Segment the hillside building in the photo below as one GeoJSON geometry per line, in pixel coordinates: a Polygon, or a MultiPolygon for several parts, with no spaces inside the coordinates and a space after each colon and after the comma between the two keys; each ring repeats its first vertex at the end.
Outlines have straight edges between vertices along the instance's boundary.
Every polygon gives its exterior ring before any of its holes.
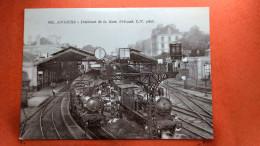
{"type": "Polygon", "coordinates": [[[151,37],[152,43],[152,54],[150,55],[155,56],[159,55],[163,52],[169,52],[169,44],[173,42],[178,41],[181,37],[182,33],[178,30],[174,24],[171,24],[164,27],[162,26],[164,25],[159,25],[155,28],[152,31],[151,37]]]}

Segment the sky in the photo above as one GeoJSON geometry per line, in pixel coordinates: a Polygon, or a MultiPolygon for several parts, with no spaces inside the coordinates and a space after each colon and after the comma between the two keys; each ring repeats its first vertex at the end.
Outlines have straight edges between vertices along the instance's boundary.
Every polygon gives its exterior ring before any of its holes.
{"type": "Polygon", "coordinates": [[[60,9],[25,9],[24,30],[24,43],[26,44],[30,36],[34,40],[37,35],[44,37],[51,35],[61,36],[61,43],[69,43],[75,45],[79,48],[89,44],[102,47],[109,53],[117,48],[123,48],[128,46],[128,44],[134,44],[138,41],[150,38],[152,29],[156,27],[159,23],[165,26],[171,24],[175,24],[177,29],[178,29],[182,32],[189,31],[191,27],[195,25],[199,27],[201,31],[208,33],[210,32],[209,27],[209,7],[203,7],[189,8],[184,8],[108,8],[60,9]],[[135,23],[117,23],[121,20],[134,21],[135,23]],[[82,21],[96,21],[96,23],[82,23],[82,21]],[[68,21],[71,23],[64,24],[60,24],[61,21],[68,21]],[[109,23],[110,20],[118,22],[116,23],[109,23]],[[143,23],[136,23],[139,20],[143,20],[143,23]],[[55,24],[48,23],[48,21],[53,21],[55,24]],[[102,23],[97,23],[99,19],[102,23]],[[145,23],[150,19],[150,23],[145,23]],[[108,23],[103,23],[105,20],[108,23]]]}

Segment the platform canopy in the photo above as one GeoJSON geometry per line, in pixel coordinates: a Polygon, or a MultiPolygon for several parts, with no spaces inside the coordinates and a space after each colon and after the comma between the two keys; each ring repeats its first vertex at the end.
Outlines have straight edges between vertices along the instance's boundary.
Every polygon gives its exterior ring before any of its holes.
{"type": "Polygon", "coordinates": [[[129,60],[134,61],[140,63],[157,63],[157,60],[148,56],[141,54],[137,52],[131,52],[130,57],[131,59],[129,60]]]}
{"type": "MultiPolygon", "coordinates": [[[[134,49],[130,49],[129,47],[130,51],[130,57],[129,61],[131,61],[135,63],[157,63],[157,60],[151,57],[147,56],[143,54],[141,54],[141,51],[134,49]]],[[[119,57],[116,58],[115,57],[112,61],[111,59],[109,63],[119,62],[119,57]]]]}
{"type": "MultiPolygon", "coordinates": [[[[71,81],[75,79],[81,74],[82,64],[81,62],[97,62],[97,60],[94,54],[78,49],[74,47],[67,47],[69,48],[64,48],[64,49],[53,54],[52,53],[53,56],[47,59],[40,61],[36,63],[37,69],[37,74],[38,84],[41,88],[44,87],[49,86],[51,82],[58,82],[71,81]]],[[[85,71],[86,70],[90,69],[88,67],[90,66],[83,66],[85,71]]]]}
{"type": "Polygon", "coordinates": [[[95,58],[94,54],[87,52],[84,51],[73,47],[69,47],[62,50],[52,54],[53,56],[45,60],[43,60],[37,63],[37,65],[47,64],[51,63],[68,62],[85,61],[97,61],[96,56],[95,58]]]}

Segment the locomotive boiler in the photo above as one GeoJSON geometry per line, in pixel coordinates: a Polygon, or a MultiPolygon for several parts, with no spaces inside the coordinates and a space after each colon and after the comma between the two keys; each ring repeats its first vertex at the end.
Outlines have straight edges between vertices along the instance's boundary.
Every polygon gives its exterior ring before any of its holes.
{"type": "Polygon", "coordinates": [[[72,82],[70,90],[70,110],[73,117],[79,125],[86,127],[93,126],[101,126],[101,125],[104,121],[104,115],[103,113],[104,105],[103,101],[97,93],[97,91],[96,87],[98,83],[102,83],[102,81],[96,78],[96,74],[94,72],[93,74],[89,73],[90,74],[80,76],[72,82]]]}

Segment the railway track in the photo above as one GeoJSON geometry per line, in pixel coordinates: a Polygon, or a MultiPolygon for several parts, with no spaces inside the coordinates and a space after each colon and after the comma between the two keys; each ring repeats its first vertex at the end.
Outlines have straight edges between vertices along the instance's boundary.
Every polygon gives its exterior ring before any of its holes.
{"type": "MultiPolygon", "coordinates": [[[[174,113],[178,113],[186,115],[190,117],[195,118],[201,119],[204,120],[200,117],[195,113],[190,110],[188,110],[184,108],[182,108],[178,106],[172,105],[172,111],[174,111],[174,113]]],[[[205,117],[205,119],[206,119],[211,122],[212,122],[212,118],[207,115],[201,115],[205,117]]]]}
{"type": "MultiPolygon", "coordinates": [[[[204,87],[202,88],[197,88],[195,89],[193,86],[193,91],[194,89],[197,91],[204,92],[204,94],[206,89],[206,93],[211,93],[211,89],[209,88],[205,88],[207,89],[203,88],[205,87],[205,85],[203,85],[204,87]]],[[[174,88],[178,87],[179,88],[183,88],[183,84],[182,84],[168,83],[168,85],[173,87],[174,88]]],[[[174,82],[174,81],[173,80],[173,82],[174,82]]],[[[189,86],[188,87],[189,89],[189,86]]],[[[198,97],[199,97],[199,96],[198,95],[198,97]]]]}
{"type": "Polygon", "coordinates": [[[179,104],[184,105],[180,107],[174,104],[172,105],[172,109],[175,114],[176,112],[178,116],[180,121],[182,121],[183,128],[182,132],[190,137],[187,138],[206,139],[213,139],[213,135],[212,112],[205,108],[205,107],[201,106],[201,104],[207,104],[212,105],[212,102],[207,101],[203,99],[199,101],[199,97],[193,98],[195,97],[193,97],[187,93],[177,90],[170,86],[168,86],[169,90],[172,95],[178,99],[179,104]]]}
{"type": "Polygon", "coordinates": [[[167,86],[172,87],[170,88],[175,89],[179,91],[180,92],[181,92],[187,96],[194,99],[205,103],[213,105],[212,104],[212,100],[205,98],[203,98],[199,96],[192,94],[189,93],[182,90],[177,89],[179,88],[183,88],[183,86],[178,86],[178,85],[167,83],[169,84],[164,84],[167,86]],[[177,88],[176,89],[177,86],[179,87],[177,88]]]}
{"type": "Polygon", "coordinates": [[[196,101],[189,96],[185,94],[179,90],[175,89],[171,89],[175,91],[173,94],[177,95],[175,96],[178,98],[186,105],[192,110],[188,111],[196,114],[197,114],[198,117],[202,119],[212,127],[213,127],[212,121],[213,123],[212,108],[212,104],[211,102],[211,106],[207,108],[209,108],[212,110],[210,110],[204,107],[207,107],[206,103],[200,103],[197,101],[196,101]],[[177,92],[179,95],[176,94],[177,92]],[[179,96],[180,95],[182,96],[179,96]]]}
{"type": "MultiPolygon", "coordinates": [[[[56,102],[54,101],[58,99],[56,98],[51,98],[50,96],[50,100],[49,100],[42,106],[33,114],[29,117],[22,123],[23,125],[22,131],[21,133],[21,137],[23,137],[23,136],[29,129],[30,128],[36,125],[39,120],[40,117],[44,115],[44,114],[50,110],[51,109],[46,109],[47,105],[51,104],[51,102],[56,102]],[[42,111],[46,110],[45,111],[45,112],[42,111]]],[[[59,97],[58,95],[57,97],[59,97]]]]}
{"type": "MultiPolygon", "coordinates": [[[[42,112],[46,107],[48,105],[52,102],[58,98],[52,98],[52,96],[50,96],[47,100],[40,104],[38,109],[31,115],[25,119],[25,120],[20,123],[20,128],[21,126],[20,133],[20,137],[24,137],[23,136],[27,130],[31,127],[36,125],[36,123],[39,119],[39,117],[42,113],[42,112]]],[[[59,95],[67,91],[70,86],[68,85],[67,85],[64,87],[58,92],[57,97],[61,96],[59,95]]]]}
{"type": "Polygon", "coordinates": [[[60,111],[60,105],[62,100],[67,93],[68,92],[59,92],[55,98],[53,98],[44,104],[39,110],[30,117],[30,123],[25,126],[26,127],[22,133],[20,137],[23,139],[73,139],[72,135],[69,132],[65,127],[64,123],[60,121],[62,121],[62,119],[60,111]],[[56,121],[58,120],[59,122],[56,121]]]}
{"type": "Polygon", "coordinates": [[[62,139],[55,125],[53,115],[54,109],[57,104],[64,98],[62,97],[61,97],[52,105],[46,105],[44,109],[42,110],[39,121],[40,121],[40,128],[43,140],[44,139],[62,139]],[[48,108],[46,107],[51,106],[48,108]],[[46,109],[46,113],[45,111],[46,109]]]}
{"type": "Polygon", "coordinates": [[[31,124],[35,123],[37,121],[37,117],[41,114],[41,112],[46,105],[47,105],[55,99],[50,97],[47,99],[47,101],[40,105],[39,109],[37,110],[31,115],[22,122],[21,121],[20,127],[22,127],[20,134],[20,136],[24,136],[22,135],[27,131],[31,124]]]}
{"type": "Polygon", "coordinates": [[[86,130],[87,133],[94,139],[118,139],[110,133],[108,131],[101,127],[88,127],[86,130]]]}
{"type": "Polygon", "coordinates": [[[213,126],[212,122],[208,120],[203,116],[202,117],[201,112],[204,110],[200,110],[199,112],[199,108],[197,108],[191,105],[191,101],[190,103],[188,99],[187,101],[188,98],[187,97],[185,101],[185,98],[182,98],[186,96],[179,97],[177,94],[175,94],[177,98],[178,98],[186,105],[191,109],[193,113],[194,113],[198,116],[210,126],[213,127],[213,126]]]}
{"type": "Polygon", "coordinates": [[[189,98],[177,90],[172,89],[172,87],[170,86],[168,86],[171,92],[171,94],[175,95],[175,97],[176,97],[186,106],[191,110],[188,112],[194,113],[200,118],[204,121],[211,127],[213,127],[212,121],[208,119],[212,119],[212,113],[207,110],[201,106],[193,100],[189,98]],[[209,115],[207,117],[203,116],[205,115],[209,115]],[[211,117],[208,117],[209,116],[211,117]]]}
{"type": "Polygon", "coordinates": [[[204,111],[211,116],[212,116],[212,101],[207,99],[204,99],[200,97],[194,95],[194,96],[188,93],[181,91],[183,90],[179,90],[177,89],[173,88],[171,89],[175,91],[175,92],[180,94],[184,96],[190,100],[192,102],[198,106],[204,111]]]}
{"type": "Polygon", "coordinates": [[[192,99],[191,99],[188,97],[184,95],[179,93],[179,92],[177,91],[173,92],[173,94],[178,98],[186,105],[194,112],[196,112],[201,115],[205,114],[211,116],[212,118],[212,113],[196,102],[192,99]],[[178,93],[180,94],[176,94],[177,93],[178,93]]]}
{"type": "Polygon", "coordinates": [[[186,119],[179,118],[182,122],[182,128],[183,128],[188,131],[204,139],[213,139],[213,131],[206,129],[203,128],[197,125],[193,124],[188,121],[184,120],[186,119]]]}
{"type": "Polygon", "coordinates": [[[200,124],[201,118],[198,119],[197,115],[190,113],[186,111],[178,110],[178,108],[175,109],[173,109],[174,113],[178,115],[178,119],[182,122],[182,127],[186,132],[186,134],[191,135],[192,135],[191,138],[197,138],[208,139],[212,139],[213,137],[213,130],[212,128],[207,126],[208,125],[203,125],[201,122],[200,124]],[[197,122],[192,122],[195,121],[197,122]],[[191,120],[192,119],[194,120],[191,120]],[[199,126],[200,125],[202,126],[199,126]]]}

